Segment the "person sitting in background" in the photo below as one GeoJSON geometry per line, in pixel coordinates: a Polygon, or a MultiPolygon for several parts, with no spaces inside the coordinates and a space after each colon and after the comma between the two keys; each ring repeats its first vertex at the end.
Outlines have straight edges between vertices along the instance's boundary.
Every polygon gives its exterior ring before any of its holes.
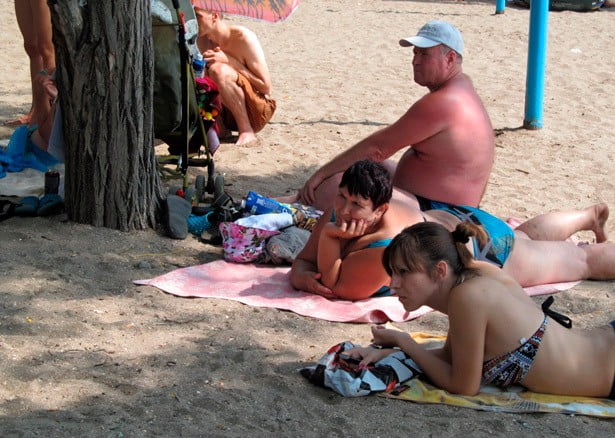
{"type": "Polygon", "coordinates": [[[195,7],[198,26],[198,34],[197,45],[201,51],[206,62],[206,74],[214,80],[218,87],[223,106],[222,117],[224,126],[220,126],[221,138],[228,136],[228,130],[237,130],[239,134],[236,145],[253,145],[257,140],[256,134],[268,123],[276,109],[276,101],[270,98],[271,90],[270,74],[260,42],[254,32],[242,26],[229,25],[224,21],[221,13],[207,11],[199,7],[195,7]]]}
{"type": "Polygon", "coordinates": [[[445,206],[423,212],[392,196],[390,175],[382,164],[364,160],[356,163],[343,174],[333,207],[328,209],[315,226],[306,245],[293,263],[290,279],[295,288],[333,298],[359,300],[372,296],[391,281],[380,262],[385,248],[393,237],[407,226],[426,221],[439,223],[451,231],[461,222],[468,220],[483,227],[489,238],[486,243],[473,238],[467,245],[475,259],[487,261],[504,270],[524,287],[536,285],[587,279],[615,279],[615,243],[608,243],[605,227],[609,214],[608,206],[602,203],[580,210],[547,213],[528,220],[514,230],[506,223],[482,210],[467,206],[445,206]],[[597,243],[580,246],[565,240],[580,230],[594,231],[597,243]]]}
{"type": "MultiPolygon", "coordinates": [[[[615,398],[615,320],[607,326],[585,331],[564,328],[566,318],[545,306],[541,310],[508,273],[488,263],[475,260],[465,245],[472,236],[484,241],[488,238],[478,226],[468,222],[459,223],[452,233],[438,223],[427,222],[413,225],[394,238],[384,253],[382,263],[391,277],[391,289],[408,312],[426,305],[447,315],[449,322],[448,336],[443,347],[438,349],[426,349],[414,341],[407,333],[376,326],[372,328],[373,342],[383,349],[361,347],[345,351],[348,355],[361,361],[359,367],[378,361],[399,348],[416,362],[434,385],[452,393],[475,395],[483,384],[492,384],[502,387],[519,384],[534,392],[565,395],[615,398]]],[[[613,271],[613,250],[609,262],[613,271]]]]}

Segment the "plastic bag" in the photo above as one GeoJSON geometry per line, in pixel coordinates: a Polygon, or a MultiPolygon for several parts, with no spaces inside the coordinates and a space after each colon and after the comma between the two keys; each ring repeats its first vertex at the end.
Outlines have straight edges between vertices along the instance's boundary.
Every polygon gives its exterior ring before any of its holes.
{"type": "Polygon", "coordinates": [[[346,341],[332,346],[315,366],[302,368],[299,372],[313,384],[331,389],[341,395],[350,397],[365,396],[375,392],[391,391],[404,382],[420,375],[422,372],[416,363],[406,356],[402,351],[398,351],[363,369],[358,368],[359,361],[353,359],[344,354],[345,351],[359,346],[350,342],[346,341]]]}

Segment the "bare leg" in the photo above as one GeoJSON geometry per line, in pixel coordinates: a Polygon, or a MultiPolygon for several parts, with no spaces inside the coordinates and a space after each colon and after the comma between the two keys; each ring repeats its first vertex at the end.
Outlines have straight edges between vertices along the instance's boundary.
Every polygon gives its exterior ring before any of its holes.
{"type": "Polygon", "coordinates": [[[49,106],[39,108],[38,104],[41,100],[44,92],[35,79],[42,69],[51,72],[55,69],[55,58],[52,40],[52,29],[50,11],[46,0],[15,0],[15,8],[18,24],[24,40],[24,48],[30,60],[30,70],[32,90],[32,106],[28,114],[11,121],[4,123],[8,125],[14,125],[34,123],[38,123],[38,119],[48,117],[49,106]]]}
{"type": "Polygon", "coordinates": [[[553,241],[558,241],[565,240],[578,231],[587,230],[593,231],[596,237],[596,243],[606,242],[607,238],[607,234],[605,225],[609,215],[609,211],[608,206],[604,203],[600,203],[581,210],[574,210],[562,212],[552,212],[537,216],[525,222],[516,229],[525,233],[530,238],[534,240],[553,241]]]}
{"type": "Polygon", "coordinates": [[[604,243],[592,244],[581,247],[586,253],[587,257],[587,265],[588,273],[587,278],[594,280],[611,280],[615,279],[615,243],[607,242],[604,243]]]}
{"type": "Polygon", "coordinates": [[[33,18],[33,25],[36,30],[37,36],[37,46],[38,52],[42,59],[42,68],[49,73],[53,72],[56,68],[55,59],[55,51],[52,39],[52,27],[50,10],[46,0],[30,0],[32,4],[33,18]]]}
{"type": "Polygon", "coordinates": [[[597,280],[610,280],[615,279],[615,243],[608,242],[579,246],[571,242],[538,241],[525,239],[517,239],[511,253],[504,266],[503,270],[508,273],[524,287],[542,284],[590,279],[597,280]]]}
{"type": "MultiPolygon", "coordinates": [[[[36,35],[32,20],[33,11],[29,0],[15,0],[14,5],[18,26],[23,37],[24,43],[24,48],[29,58],[30,64],[30,72],[32,91],[34,88],[34,77],[42,68],[42,59],[39,55],[36,46],[36,35]]],[[[4,125],[14,126],[24,124],[29,124],[33,110],[33,104],[28,114],[21,116],[14,120],[6,121],[4,125]]]]}
{"type": "Polygon", "coordinates": [[[217,83],[219,90],[222,102],[226,108],[231,111],[236,122],[239,133],[239,137],[236,143],[238,145],[247,145],[255,142],[257,138],[250,123],[245,102],[245,96],[243,90],[237,84],[237,72],[228,65],[219,63],[214,63],[208,70],[208,75],[217,83]]]}

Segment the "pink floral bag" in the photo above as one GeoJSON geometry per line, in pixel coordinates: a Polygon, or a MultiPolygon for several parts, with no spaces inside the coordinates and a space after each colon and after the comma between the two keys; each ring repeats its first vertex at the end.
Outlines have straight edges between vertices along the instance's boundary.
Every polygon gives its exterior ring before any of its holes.
{"type": "Polygon", "coordinates": [[[223,241],[223,250],[225,260],[237,263],[248,263],[257,261],[264,251],[266,240],[270,237],[280,233],[276,230],[266,230],[257,228],[247,227],[231,222],[223,222],[219,224],[219,228],[223,241]]]}

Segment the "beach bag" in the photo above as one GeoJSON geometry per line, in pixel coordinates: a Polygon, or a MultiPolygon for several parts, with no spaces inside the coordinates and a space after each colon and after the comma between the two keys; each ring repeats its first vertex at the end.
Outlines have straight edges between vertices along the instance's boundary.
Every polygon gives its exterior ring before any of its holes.
{"type": "Polygon", "coordinates": [[[243,263],[258,262],[263,256],[266,240],[270,237],[280,233],[276,230],[267,230],[243,226],[233,222],[223,222],[219,224],[219,228],[222,239],[223,250],[225,260],[236,263],[243,263]]]}
{"type": "Polygon", "coordinates": [[[377,362],[361,369],[358,366],[360,361],[351,358],[343,352],[359,346],[350,342],[345,341],[330,348],[315,365],[301,369],[300,373],[312,383],[319,386],[331,389],[343,396],[351,397],[364,396],[377,392],[392,391],[402,383],[422,374],[419,366],[402,352],[398,351],[389,355],[377,362]]]}

